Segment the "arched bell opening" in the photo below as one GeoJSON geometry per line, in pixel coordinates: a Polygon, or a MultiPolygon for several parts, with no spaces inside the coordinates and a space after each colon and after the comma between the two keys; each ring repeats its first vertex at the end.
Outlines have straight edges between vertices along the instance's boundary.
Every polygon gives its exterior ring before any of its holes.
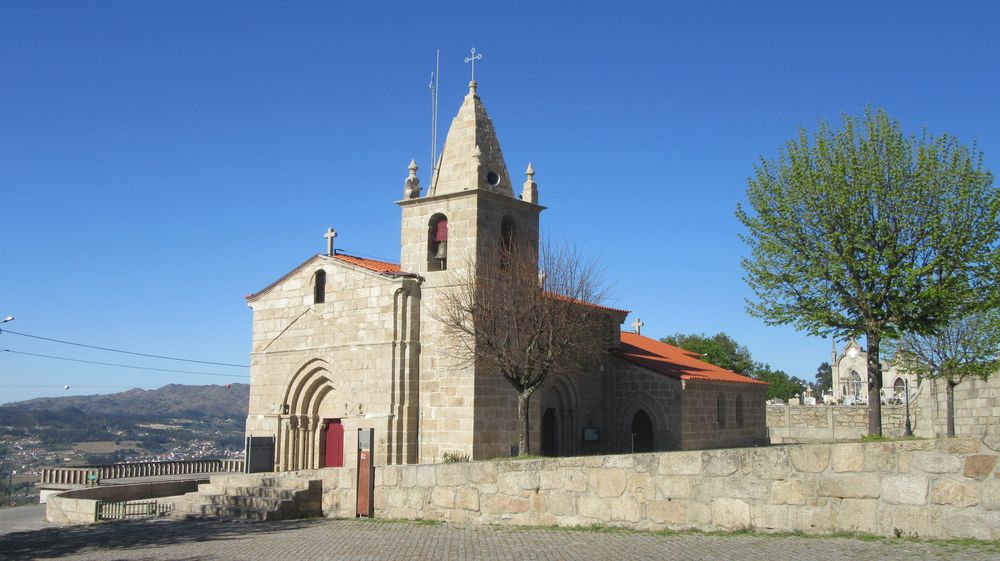
{"type": "Polygon", "coordinates": [[[428,224],[428,271],[441,271],[447,269],[448,251],[448,218],[443,214],[438,213],[433,215],[428,224]]]}

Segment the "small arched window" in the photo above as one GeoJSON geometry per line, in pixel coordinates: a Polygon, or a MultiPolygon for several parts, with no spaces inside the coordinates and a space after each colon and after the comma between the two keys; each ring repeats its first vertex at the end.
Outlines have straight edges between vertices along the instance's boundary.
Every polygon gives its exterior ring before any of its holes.
{"type": "Polygon", "coordinates": [[[314,279],[314,303],[319,304],[325,302],[326,282],[326,274],[324,270],[320,269],[315,272],[314,279]]]}
{"type": "Polygon", "coordinates": [[[429,221],[428,238],[428,271],[437,271],[446,270],[447,266],[448,248],[448,218],[442,214],[434,214],[429,221]]]}
{"type": "Polygon", "coordinates": [[[726,420],[725,403],[724,396],[720,393],[717,397],[717,419],[718,427],[721,428],[725,426],[726,420]]]}

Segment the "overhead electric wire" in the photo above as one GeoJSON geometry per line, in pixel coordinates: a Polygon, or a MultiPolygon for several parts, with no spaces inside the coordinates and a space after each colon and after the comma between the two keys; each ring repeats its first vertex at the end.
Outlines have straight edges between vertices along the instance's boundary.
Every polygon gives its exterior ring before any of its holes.
{"type": "Polygon", "coordinates": [[[92,345],[77,343],[18,332],[5,329],[0,329],[0,334],[6,333],[63,344],[99,350],[153,358],[176,361],[231,367],[249,368],[249,365],[234,364],[181,358],[122,350],[92,345]]]}
{"type": "Polygon", "coordinates": [[[189,374],[211,376],[237,378],[249,378],[249,375],[243,375],[212,373],[171,369],[166,369],[113,363],[109,363],[64,357],[10,350],[5,348],[2,352],[61,360],[75,362],[107,366],[153,371],[189,374]]]}

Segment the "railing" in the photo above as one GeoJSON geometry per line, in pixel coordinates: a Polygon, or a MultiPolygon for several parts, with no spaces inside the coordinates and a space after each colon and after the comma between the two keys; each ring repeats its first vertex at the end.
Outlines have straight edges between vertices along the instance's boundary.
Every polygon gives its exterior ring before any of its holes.
{"type": "Polygon", "coordinates": [[[129,518],[139,518],[159,516],[165,514],[172,509],[172,505],[155,501],[110,501],[98,500],[95,506],[95,514],[94,521],[122,519],[129,518]]]}
{"type": "Polygon", "coordinates": [[[57,468],[43,468],[38,486],[51,485],[73,487],[98,486],[103,479],[112,479],[142,477],[149,477],[223,472],[240,473],[244,471],[244,460],[228,459],[207,459],[203,460],[191,460],[133,463],[125,463],[101,465],[57,468]]]}

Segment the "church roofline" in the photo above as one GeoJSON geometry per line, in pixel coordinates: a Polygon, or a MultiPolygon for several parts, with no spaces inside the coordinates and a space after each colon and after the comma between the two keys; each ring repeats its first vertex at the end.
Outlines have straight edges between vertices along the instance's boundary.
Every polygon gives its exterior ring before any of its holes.
{"type": "Polygon", "coordinates": [[[698,354],[657,340],[630,332],[624,331],[621,334],[621,349],[614,352],[613,356],[661,374],[686,381],[699,381],[733,383],[760,385],[770,385],[765,381],[757,380],[717,366],[699,359],[698,354]]]}
{"type": "Polygon", "coordinates": [[[335,265],[346,265],[393,278],[409,277],[414,278],[419,275],[401,271],[400,266],[394,263],[372,259],[358,257],[341,253],[336,253],[332,256],[317,254],[309,258],[292,270],[271,283],[259,291],[245,296],[246,302],[251,303],[276,286],[300,271],[315,260],[323,260],[335,265]]]}
{"type": "MultiPolygon", "coordinates": [[[[606,306],[586,301],[574,299],[557,293],[547,292],[544,295],[549,298],[565,301],[568,301],[608,312],[619,314],[626,316],[632,312],[629,310],[619,309],[606,306]]],[[[624,317],[620,320],[624,322],[624,317]]]]}

